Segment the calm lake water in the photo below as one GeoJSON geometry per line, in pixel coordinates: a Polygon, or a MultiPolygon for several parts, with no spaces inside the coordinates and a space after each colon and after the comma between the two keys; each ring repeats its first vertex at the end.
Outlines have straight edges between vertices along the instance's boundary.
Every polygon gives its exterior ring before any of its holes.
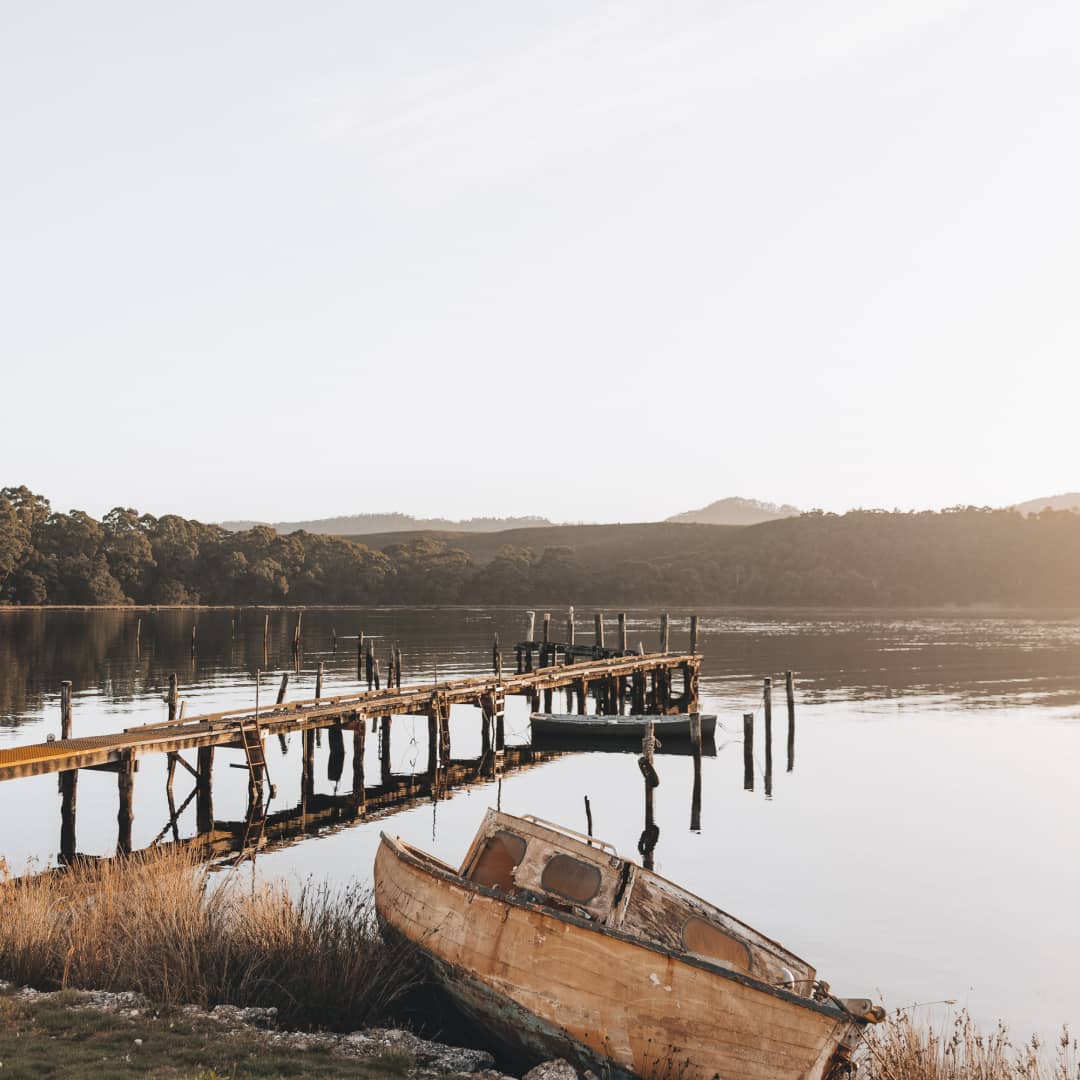
{"type": "MultiPolygon", "coordinates": [[[[704,759],[700,830],[691,830],[691,758],[658,757],[656,869],[753,924],[810,960],[840,994],[879,996],[891,1007],[954,997],[986,1025],[1003,1018],[1018,1036],[1080,1020],[1076,911],[1080,893],[1080,619],[702,613],[702,709],[719,715],[717,754],[704,759]],[[779,675],[771,798],[764,793],[761,678],[779,675]],[[782,678],[786,668],[796,671],[798,714],[794,770],[787,773],[782,678]],[[744,789],[741,715],[754,711],[757,725],[754,791],[744,789]]],[[[164,717],[168,674],[177,671],[188,715],[253,703],[255,671],[264,669],[263,701],[272,700],[282,671],[293,669],[289,648],[296,612],[272,612],[268,663],[263,656],[263,612],[0,612],[0,747],[59,733],[59,682],[74,681],[74,734],[97,734],[164,717]],[[190,657],[192,623],[197,623],[197,658],[190,657]]],[[[374,821],[359,821],[260,856],[259,873],[275,876],[368,880],[380,830],[388,829],[454,863],[461,857],[486,807],[494,805],[584,828],[583,795],[591,798],[596,834],[632,855],[642,830],[643,794],[635,754],[584,753],[562,756],[495,782],[486,782],[374,821]]],[[[505,644],[523,637],[524,617],[517,609],[305,610],[302,673],[291,677],[289,697],[313,696],[316,664],[326,662],[326,695],[356,689],[356,634],[378,635],[379,657],[396,640],[404,653],[404,682],[487,673],[493,633],[505,644]]],[[[13,869],[55,861],[60,829],[57,779],[50,776],[0,783],[0,853],[13,869]]],[[[116,776],[84,770],[78,782],[78,850],[103,856],[116,850],[116,776]]],[[[168,822],[164,757],[144,757],[135,778],[134,846],[149,845],[168,822]]],[[[421,772],[427,763],[427,724],[422,718],[397,718],[392,726],[391,763],[394,774],[421,772]]],[[[246,773],[228,767],[241,756],[220,750],[213,775],[216,819],[244,819],[246,773]]],[[[284,753],[273,739],[267,755],[280,809],[296,804],[300,795],[299,735],[292,735],[284,753]]],[[[453,757],[480,756],[479,713],[456,708],[451,720],[453,757]]],[[[512,698],[507,706],[507,744],[529,741],[525,699],[512,698]]],[[[633,611],[629,618],[631,639],[657,643],[657,612],[633,611]]],[[[328,778],[326,738],[317,756],[317,792],[348,791],[351,766],[338,786],[328,778]]],[[[379,777],[377,739],[367,738],[367,782],[379,777]]],[[[686,647],[687,621],[674,619],[672,648],[686,647]]],[[[193,803],[178,821],[182,837],[195,833],[193,803]]],[[[591,637],[591,613],[579,613],[579,639],[591,637]]],[[[177,772],[178,803],[191,784],[177,772]]]]}

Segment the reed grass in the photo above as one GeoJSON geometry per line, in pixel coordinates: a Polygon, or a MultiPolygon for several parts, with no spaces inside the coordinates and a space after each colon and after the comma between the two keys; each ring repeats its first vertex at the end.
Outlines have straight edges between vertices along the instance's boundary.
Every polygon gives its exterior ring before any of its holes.
{"type": "Polygon", "coordinates": [[[388,944],[377,931],[370,891],[355,886],[339,889],[311,882],[291,892],[281,882],[264,882],[245,872],[213,873],[189,850],[145,852],[120,861],[78,863],[65,871],[7,880],[0,888],[0,978],[45,990],[68,988],[139,992],[159,1006],[193,1004],[206,1008],[219,1004],[278,1008],[280,1021],[290,1027],[320,1026],[344,1031],[379,1022],[409,989],[410,969],[401,947],[388,944]]]}
{"type": "Polygon", "coordinates": [[[1076,1042],[1066,1027],[1053,1047],[1045,1046],[1035,1037],[1022,1044],[1013,1043],[1005,1025],[999,1024],[990,1034],[979,1030],[966,1010],[960,1010],[950,1023],[937,1026],[916,1020],[907,1012],[892,1013],[881,1025],[869,1029],[857,1058],[859,1080],[1080,1080],[1080,1056],[1076,1042]]]}

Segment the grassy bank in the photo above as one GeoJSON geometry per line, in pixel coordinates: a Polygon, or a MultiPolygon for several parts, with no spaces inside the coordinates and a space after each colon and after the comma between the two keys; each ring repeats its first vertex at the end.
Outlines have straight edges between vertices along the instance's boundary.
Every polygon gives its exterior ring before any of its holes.
{"type": "Polygon", "coordinates": [[[122,1080],[139,1076],[175,1080],[240,1080],[244,1078],[289,1077],[304,1080],[333,1077],[348,1080],[402,1080],[414,1067],[407,1055],[388,1053],[372,1059],[354,1060],[318,1043],[307,1045],[274,1044],[258,1031],[226,1029],[209,1016],[193,1016],[167,1010],[158,1015],[128,1015],[81,1005],[79,992],[68,991],[41,1001],[25,1000],[10,992],[0,992],[0,1074],[7,1080],[55,1076],[73,1080],[122,1080]]]}
{"type": "Polygon", "coordinates": [[[45,990],[72,988],[138,992],[159,1006],[194,1004],[206,1008],[219,1004],[277,1008],[281,1022],[290,1027],[318,1025],[338,1030],[351,1030],[380,1021],[408,988],[402,957],[378,935],[369,894],[360,888],[337,890],[313,883],[290,893],[282,884],[253,882],[249,873],[211,874],[189,851],[146,853],[121,862],[79,864],[64,874],[45,874],[0,885],[0,979],[45,990]]]}

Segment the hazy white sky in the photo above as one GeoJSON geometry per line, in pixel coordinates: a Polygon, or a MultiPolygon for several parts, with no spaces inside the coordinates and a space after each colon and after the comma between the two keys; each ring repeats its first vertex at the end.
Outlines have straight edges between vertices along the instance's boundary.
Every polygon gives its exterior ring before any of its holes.
{"type": "Polygon", "coordinates": [[[1,484],[27,483],[65,508],[279,519],[393,508],[421,515],[540,513],[559,519],[650,520],[733,493],[826,508],[1000,503],[1080,488],[1080,7],[1074,2],[720,0],[640,4],[536,3],[20,3],[0,2],[0,226],[1,484]]]}

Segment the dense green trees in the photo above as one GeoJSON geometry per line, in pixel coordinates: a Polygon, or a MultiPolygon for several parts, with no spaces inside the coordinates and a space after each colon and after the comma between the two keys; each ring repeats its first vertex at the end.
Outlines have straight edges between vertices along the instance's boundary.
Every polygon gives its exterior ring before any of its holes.
{"type": "MultiPolygon", "coordinates": [[[[581,546],[566,542],[542,548],[505,546],[481,564],[467,552],[468,537],[453,542],[425,535],[378,550],[347,539],[299,532],[284,536],[263,525],[239,533],[169,514],[159,518],[118,507],[98,522],[83,512],[55,513],[45,498],[21,487],[0,489],[0,602],[27,604],[209,604],[531,603],[928,606],[974,603],[1055,607],[1080,605],[1080,514],[1048,511],[1026,518],[1015,512],[973,508],[910,514],[858,511],[839,516],[817,512],[742,528],[673,524],[581,527],[581,546]]],[[[561,529],[562,539],[580,534],[561,529]]]]}

